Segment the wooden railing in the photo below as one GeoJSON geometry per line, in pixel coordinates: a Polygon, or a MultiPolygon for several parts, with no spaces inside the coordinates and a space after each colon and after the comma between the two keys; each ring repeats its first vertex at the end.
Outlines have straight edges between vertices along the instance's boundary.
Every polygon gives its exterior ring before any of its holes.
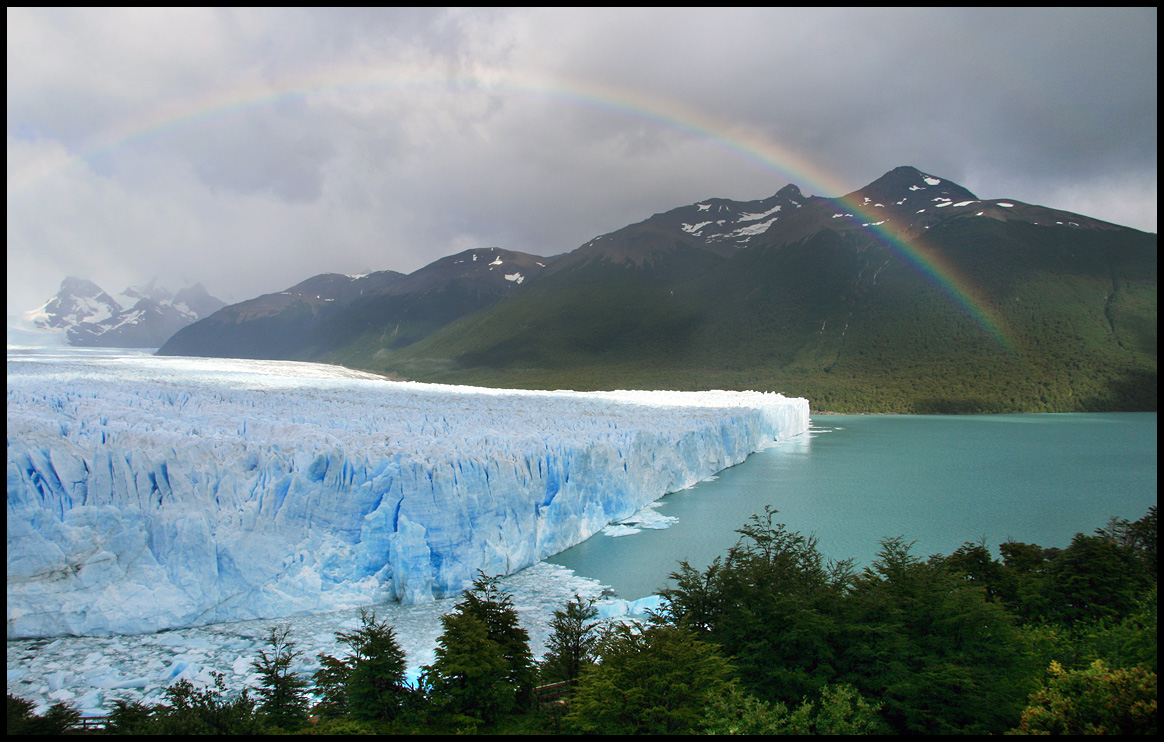
{"type": "Polygon", "coordinates": [[[565,698],[576,681],[570,680],[541,686],[534,688],[533,693],[539,705],[544,706],[555,704],[565,704],[565,698]]]}
{"type": "Polygon", "coordinates": [[[101,731],[105,730],[110,720],[110,716],[91,716],[89,717],[81,717],[71,728],[79,731],[101,731]]]}

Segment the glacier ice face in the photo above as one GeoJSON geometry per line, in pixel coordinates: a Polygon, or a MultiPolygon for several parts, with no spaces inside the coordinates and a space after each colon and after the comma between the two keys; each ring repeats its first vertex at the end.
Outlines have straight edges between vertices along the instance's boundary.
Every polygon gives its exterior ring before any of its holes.
{"type": "Polygon", "coordinates": [[[8,357],[7,637],[127,634],[235,620],[299,615],[391,600],[420,603],[460,592],[479,571],[511,575],[628,517],[664,494],[692,485],[770,443],[808,430],[808,401],[755,392],[536,392],[391,382],[372,375],[319,364],[65,353],[8,357]]]}

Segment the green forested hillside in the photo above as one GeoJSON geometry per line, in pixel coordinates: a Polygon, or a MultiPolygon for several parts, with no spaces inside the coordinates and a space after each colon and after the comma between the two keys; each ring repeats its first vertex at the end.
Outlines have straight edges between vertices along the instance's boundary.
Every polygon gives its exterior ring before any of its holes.
{"type": "Polygon", "coordinates": [[[743,388],[769,390],[810,398],[816,410],[843,412],[956,412],[1156,410],[1156,236],[1126,229],[1101,230],[960,217],[932,227],[914,247],[935,253],[969,279],[1003,330],[1003,341],[991,334],[897,248],[864,232],[824,230],[792,244],[755,245],[725,258],[679,245],[663,259],[638,265],[597,260],[543,276],[504,300],[459,320],[409,346],[364,335],[331,357],[341,363],[418,380],[534,388],[743,388]]]}

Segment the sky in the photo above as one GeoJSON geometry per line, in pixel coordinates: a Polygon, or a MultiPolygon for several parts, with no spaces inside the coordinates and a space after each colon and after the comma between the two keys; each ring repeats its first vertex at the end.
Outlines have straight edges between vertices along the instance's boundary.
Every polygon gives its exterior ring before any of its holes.
{"type": "Polygon", "coordinates": [[[79,9],[7,8],[7,314],[35,308],[51,297],[67,275],[91,279],[112,293],[153,280],[174,289],[197,282],[228,303],[278,291],[319,273],[409,272],[464,249],[494,246],[549,257],[662,211],[713,197],[760,200],[793,182],[810,195],[843,196],[902,164],[957,182],[984,198],[1007,198],[1064,209],[1152,232],[1157,230],[1157,9],[1016,9],[79,9]]]}

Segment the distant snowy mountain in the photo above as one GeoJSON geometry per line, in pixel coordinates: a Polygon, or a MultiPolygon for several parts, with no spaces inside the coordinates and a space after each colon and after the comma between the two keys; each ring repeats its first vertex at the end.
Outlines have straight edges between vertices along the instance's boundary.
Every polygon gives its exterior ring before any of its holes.
{"type": "Polygon", "coordinates": [[[177,331],[225,306],[224,302],[210,295],[200,283],[173,293],[152,281],[145,286],[129,287],[115,298],[90,280],[68,276],[63,280],[59,291],[42,306],[24,314],[24,338],[38,331],[44,335],[63,336],[68,345],[84,347],[158,348],[177,331]]]}
{"type": "Polygon", "coordinates": [[[84,323],[100,323],[123,311],[121,304],[93,282],[82,278],[66,277],[62,282],[59,291],[41,307],[26,314],[37,327],[43,329],[68,329],[84,323]]]}

